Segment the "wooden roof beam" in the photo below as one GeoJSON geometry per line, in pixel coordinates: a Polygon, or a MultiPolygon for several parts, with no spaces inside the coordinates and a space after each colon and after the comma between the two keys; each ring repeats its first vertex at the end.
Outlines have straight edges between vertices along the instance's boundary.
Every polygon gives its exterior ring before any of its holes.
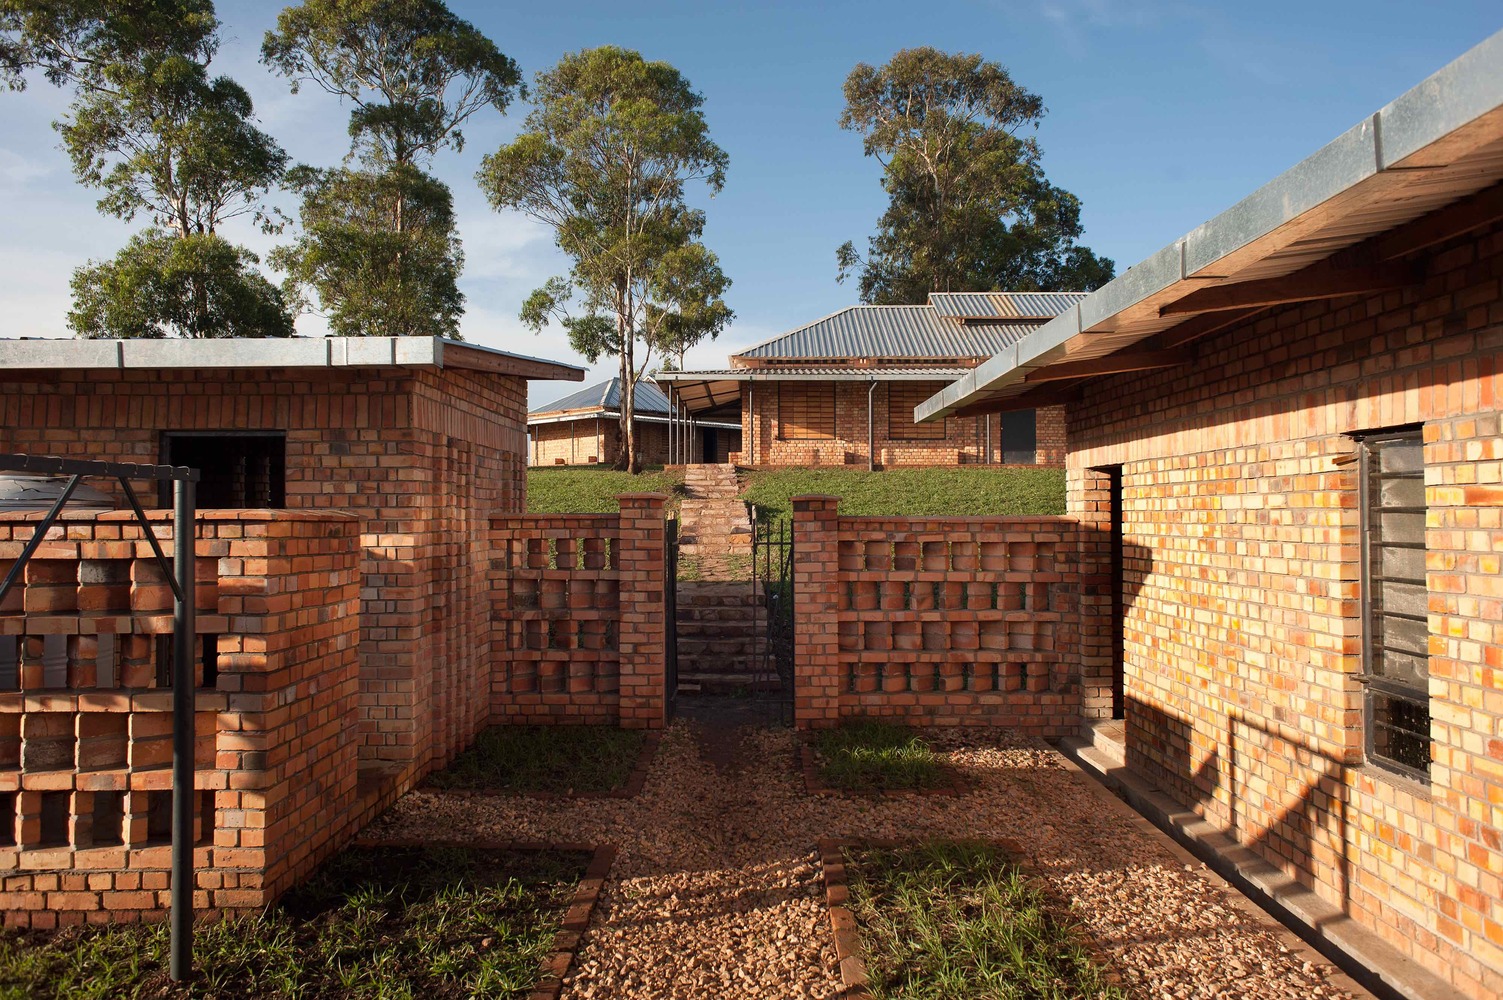
{"type": "Polygon", "coordinates": [[[1289,275],[1276,278],[1255,280],[1200,289],[1159,309],[1159,316],[1189,315],[1211,312],[1248,309],[1392,290],[1418,284],[1422,279],[1422,269],[1409,264],[1387,264],[1333,268],[1322,262],[1289,275]]]}
{"type": "Polygon", "coordinates": [[[1262,311],[1260,306],[1255,308],[1207,313],[1187,320],[1157,335],[1158,342],[1164,349],[1173,349],[1210,335],[1249,318],[1262,311]]]}
{"type": "Polygon", "coordinates": [[[1194,352],[1187,350],[1171,350],[1124,352],[1108,355],[1103,357],[1055,364],[1029,372],[1025,377],[1026,382],[1034,383],[1175,367],[1189,363],[1194,360],[1194,352]]]}
{"type": "Polygon", "coordinates": [[[1503,184],[1497,184],[1450,206],[1423,217],[1378,240],[1376,247],[1376,257],[1382,261],[1398,259],[1430,248],[1453,238],[1476,230],[1503,219],[1503,184]]]}

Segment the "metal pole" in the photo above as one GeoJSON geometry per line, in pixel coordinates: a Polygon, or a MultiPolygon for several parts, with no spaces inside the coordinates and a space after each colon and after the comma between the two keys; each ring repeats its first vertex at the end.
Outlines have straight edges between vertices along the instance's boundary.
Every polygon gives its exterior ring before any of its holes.
{"type": "Polygon", "coordinates": [[[175,483],[174,561],[179,593],[175,604],[173,678],[173,796],[172,800],[170,978],[181,983],[192,973],[194,779],[195,709],[195,578],[196,490],[194,482],[181,479],[175,483]]]}
{"type": "Polygon", "coordinates": [[[874,471],[875,463],[875,447],[874,426],[873,405],[874,393],[877,386],[875,378],[869,383],[868,402],[868,441],[869,445],[868,472],[874,471]]]}

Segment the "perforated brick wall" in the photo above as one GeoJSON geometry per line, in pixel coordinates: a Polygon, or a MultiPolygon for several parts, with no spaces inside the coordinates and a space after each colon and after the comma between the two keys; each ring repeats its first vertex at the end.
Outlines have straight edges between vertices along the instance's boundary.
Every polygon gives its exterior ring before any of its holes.
{"type": "MultiPolygon", "coordinates": [[[[172,594],[139,527],[124,514],[66,513],[39,549],[0,615],[0,904],[7,925],[49,927],[59,924],[160,917],[168,905],[171,769],[172,594]]],[[[315,512],[213,511],[202,514],[196,541],[198,652],[192,667],[196,681],[197,909],[237,911],[261,908],[350,837],[369,813],[357,793],[358,747],[354,726],[358,695],[359,521],[351,515],[315,512]]],[[[10,568],[42,515],[0,514],[0,573],[10,568]]],[[[157,512],[154,526],[170,559],[173,550],[171,521],[157,512]]]]}
{"type": "Polygon", "coordinates": [[[1276,308],[1198,343],[1196,362],[1178,370],[1105,378],[1069,411],[1069,510],[1084,520],[1103,520],[1105,466],[1122,465],[1124,488],[1128,765],[1470,997],[1503,995],[1503,484],[1503,367],[1503,229],[1495,227],[1437,248],[1421,287],[1276,308]],[[1428,785],[1398,777],[1363,759],[1359,488],[1352,433],[1412,425],[1424,426],[1432,763],[1428,785]]]}
{"type": "Polygon", "coordinates": [[[795,718],[800,727],[829,726],[846,717],[884,717],[925,725],[1010,725],[1043,736],[1065,735],[1077,729],[1081,704],[1079,611],[1082,582],[1077,563],[1081,534],[1074,522],[1061,518],[837,518],[834,498],[794,498],[795,688],[795,718]]]}
{"type": "Polygon", "coordinates": [[[618,724],[631,728],[661,728],[665,723],[665,497],[656,493],[622,495],[618,515],[524,515],[492,518],[489,580],[493,623],[489,632],[492,661],[490,703],[493,720],[539,724],[618,724]]]}

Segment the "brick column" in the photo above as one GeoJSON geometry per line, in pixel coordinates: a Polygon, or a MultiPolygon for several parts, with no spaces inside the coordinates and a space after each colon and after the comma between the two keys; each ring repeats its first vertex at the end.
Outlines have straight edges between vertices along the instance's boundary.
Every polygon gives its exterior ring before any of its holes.
{"type": "Polygon", "coordinates": [[[837,497],[815,496],[792,497],[794,513],[793,542],[794,646],[794,715],[797,728],[825,728],[834,726],[839,720],[839,648],[838,631],[839,587],[837,497]]]}
{"type": "Polygon", "coordinates": [[[620,517],[617,566],[619,573],[619,612],[620,689],[619,706],[620,725],[624,728],[662,729],[666,724],[666,593],[665,526],[664,513],[665,495],[657,493],[619,495],[620,517]]]}
{"type": "Polygon", "coordinates": [[[1110,477],[1106,472],[1090,469],[1070,469],[1067,475],[1067,511],[1079,523],[1078,569],[1081,581],[1079,604],[1079,663],[1081,690],[1081,713],[1083,720],[1110,719],[1112,706],[1113,632],[1113,587],[1115,583],[1111,570],[1111,513],[1110,477]]]}

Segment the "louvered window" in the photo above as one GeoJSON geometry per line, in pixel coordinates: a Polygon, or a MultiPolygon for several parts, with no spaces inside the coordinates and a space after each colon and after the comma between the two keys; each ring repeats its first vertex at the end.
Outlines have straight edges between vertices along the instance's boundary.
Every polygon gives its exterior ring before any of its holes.
{"type": "Polygon", "coordinates": [[[784,440],[832,439],[835,435],[835,385],[831,383],[779,383],[779,437],[784,440]]]}
{"type": "Polygon", "coordinates": [[[1364,665],[1366,752],[1368,760],[1412,777],[1427,780],[1431,755],[1428,679],[1428,597],[1426,585],[1426,504],[1422,437],[1419,430],[1368,435],[1361,441],[1364,638],[1364,665]]]}
{"type": "Polygon", "coordinates": [[[914,408],[945,387],[945,383],[917,382],[888,382],[887,387],[888,409],[888,438],[895,441],[912,440],[943,440],[946,436],[945,420],[919,424],[914,421],[914,408]]]}

